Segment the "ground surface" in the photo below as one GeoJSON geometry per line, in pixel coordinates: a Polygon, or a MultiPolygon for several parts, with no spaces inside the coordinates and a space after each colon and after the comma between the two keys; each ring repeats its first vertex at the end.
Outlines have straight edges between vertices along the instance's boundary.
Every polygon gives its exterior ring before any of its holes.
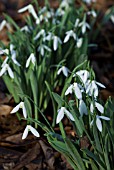
{"type": "MultiPolygon", "coordinates": [[[[22,133],[25,126],[25,122],[20,122],[15,115],[11,115],[9,114],[12,109],[14,102],[11,96],[6,94],[6,88],[2,80],[0,78],[0,170],[30,170],[68,170],[72,169],[63,156],[51,148],[42,135],[40,139],[35,138],[31,135],[25,140],[21,140],[22,133]]],[[[104,28],[100,30],[100,35],[96,42],[100,46],[96,49],[92,48],[89,57],[92,65],[97,75],[97,79],[105,85],[107,89],[101,92],[102,99],[105,100],[110,96],[114,97],[114,63],[113,59],[114,55],[114,25],[110,21],[104,28]]],[[[27,3],[23,0],[0,0],[0,23],[3,18],[2,14],[3,12],[7,13],[14,18],[16,22],[20,24],[22,17],[18,15],[16,10],[23,6],[23,5],[27,3]]],[[[103,0],[99,0],[96,8],[101,10],[100,18],[106,9],[110,6],[114,5],[113,0],[107,1],[103,0]]],[[[4,31],[0,35],[0,39],[7,43],[6,32],[4,31]]],[[[66,122],[66,129],[69,134],[73,134],[71,128],[66,122]]],[[[59,3],[56,1],[51,1],[52,6],[56,7],[59,3]]],[[[40,4],[42,1],[40,0],[40,4]]]]}

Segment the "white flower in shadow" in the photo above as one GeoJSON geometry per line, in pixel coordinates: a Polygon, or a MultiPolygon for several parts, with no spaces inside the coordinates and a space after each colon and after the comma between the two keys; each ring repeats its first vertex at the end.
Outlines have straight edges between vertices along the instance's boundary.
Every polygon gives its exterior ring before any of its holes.
{"type": "Polygon", "coordinates": [[[22,138],[23,139],[25,139],[28,135],[29,130],[34,136],[39,137],[40,137],[40,136],[36,129],[31,126],[32,125],[27,125],[23,133],[22,138]]]}
{"type": "Polygon", "coordinates": [[[12,114],[17,112],[20,108],[22,109],[24,118],[26,119],[27,117],[27,113],[26,108],[24,102],[20,102],[17,106],[13,108],[13,109],[10,113],[12,114]]]}
{"type": "Polygon", "coordinates": [[[58,111],[57,119],[56,120],[56,124],[58,124],[63,118],[65,114],[66,114],[68,118],[72,121],[75,121],[74,117],[72,115],[65,107],[61,107],[58,111]]]}

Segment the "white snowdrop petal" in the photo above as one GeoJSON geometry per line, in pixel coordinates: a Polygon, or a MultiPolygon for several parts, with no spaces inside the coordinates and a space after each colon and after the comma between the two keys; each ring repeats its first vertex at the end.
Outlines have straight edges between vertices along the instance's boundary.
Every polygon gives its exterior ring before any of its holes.
{"type": "Polygon", "coordinates": [[[73,85],[70,85],[66,91],[65,94],[66,95],[70,94],[68,93],[72,94],[73,85]]]}
{"type": "Polygon", "coordinates": [[[69,111],[65,109],[65,112],[67,116],[68,116],[70,120],[75,121],[74,117],[72,115],[69,111]]]}
{"type": "Polygon", "coordinates": [[[88,114],[86,105],[84,101],[82,100],[80,100],[79,103],[79,111],[81,116],[85,115],[83,114],[87,115],[88,114]]]}
{"type": "Polygon", "coordinates": [[[1,70],[0,73],[0,77],[6,72],[7,68],[6,63],[1,70]]]}
{"type": "Polygon", "coordinates": [[[64,76],[68,77],[68,69],[64,66],[62,66],[62,69],[64,76]]]}
{"type": "Polygon", "coordinates": [[[96,120],[96,124],[99,131],[102,132],[102,125],[101,121],[97,115],[96,120]]]}
{"type": "Polygon", "coordinates": [[[32,5],[28,5],[18,10],[18,13],[21,13],[27,11],[30,7],[32,5]]]}
{"type": "Polygon", "coordinates": [[[57,124],[63,119],[64,115],[64,108],[62,107],[58,112],[57,119],[56,120],[56,124],[57,124]]]}
{"type": "Polygon", "coordinates": [[[56,51],[58,47],[58,40],[57,36],[54,36],[53,43],[53,47],[54,51],[56,51]]]}
{"type": "Polygon", "coordinates": [[[62,69],[62,67],[57,71],[57,75],[59,75],[61,73],[62,69]]]}
{"type": "Polygon", "coordinates": [[[27,117],[27,113],[24,103],[22,108],[23,112],[23,115],[26,120],[27,117]]]}
{"type": "Polygon", "coordinates": [[[96,82],[97,85],[103,88],[106,88],[104,85],[98,82],[96,82]]]}
{"type": "Polygon", "coordinates": [[[31,58],[29,57],[26,62],[26,68],[28,68],[29,67],[31,58]]]}
{"type": "Polygon", "coordinates": [[[68,33],[64,39],[64,43],[68,42],[70,38],[70,35],[68,33]]]}
{"type": "Polygon", "coordinates": [[[14,74],[10,67],[8,66],[7,70],[8,68],[8,73],[11,78],[14,79],[14,74]]]}
{"type": "Polygon", "coordinates": [[[74,83],[73,90],[74,88],[74,92],[76,96],[79,100],[82,99],[82,95],[81,91],[78,86],[77,83],[74,83]]]}
{"type": "Polygon", "coordinates": [[[80,48],[82,46],[83,38],[81,38],[77,40],[77,47],[80,48]]]}
{"type": "Polygon", "coordinates": [[[104,107],[100,104],[96,102],[95,101],[95,105],[99,111],[99,112],[104,113],[104,107]]]}
{"type": "Polygon", "coordinates": [[[39,137],[40,137],[40,136],[36,129],[29,125],[28,124],[28,129],[31,131],[34,136],[39,137]]]}
{"type": "Polygon", "coordinates": [[[99,116],[100,119],[107,120],[107,121],[111,119],[108,117],[103,116],[99,116]]]}
{"type": "Polygon", "coordinates": [[[28,133],[28,125],[27,125],[23,133],[22,138],[23,139],[25,139],[27,137],[28,133]]]}
{"type": "Polygon", "coordinates": [[[6,24],[6,20],[3,20],[0,25],[0,31],[4,28],[6,24]]]}
{"type": "Polygon", "coordinates": [[[82,30],[83,35],[86,31],[86,26],[87,25],[83,24],[82,29],[82,30]]]}
{"type": "Polygon", "coordinates": [[[33,6],[31,5],[28,10],[29,10],[29,11],[36,20],[37,20],[38,17],[35,11],[33,6]]]}
{"type": "Polygon", "coordinates": [[[20,106],[20,103],[15,107],[14,107],[12,111],[9,113],[13,114],[11,113],[15,113],[19,110],[20,106]]]}
{"type": "Polygon", "coordinates": [[[91,103],[90,108],[91,113],[93,113],[94,109],[93,103],[91,103]]]}

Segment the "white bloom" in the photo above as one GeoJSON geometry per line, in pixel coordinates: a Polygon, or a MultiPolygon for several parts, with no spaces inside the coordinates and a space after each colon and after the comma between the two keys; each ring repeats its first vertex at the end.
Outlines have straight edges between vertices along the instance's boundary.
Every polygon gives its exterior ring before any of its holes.
{"type": "Polygon", "coordinates": [[[82,98],[82,93],[80,89],[78,84],[77,83],[73,83],[73,89],[76,96],[80,101],[82,98]]]}
{"type": "Polygon", "coordinates": [[[100,111],[98,112],[104,113],[104,108],[100,103],[96,102],[95,103],[96,108],[100,111]]]}
{"type": "Polygon", "coordinates": [[[110,119],[110,118],[103,116],[98,116],[97,114],[96,119],[96,124],[99,131],[102,132],[102,123],[100,119],[106,120],[109,121],[110,119]]]}
{"type": "Polygon", "coordinates": [[[38,33],[34,38],[34,40],[36,40],[40,38],[41,36],[45,37],[45,30],[43,29],[42,28],[40,32],[38,32],[38,33]]]}
{"type": "Polygon", "coordinates": [[[29,57],[26,62],[26,68],[28,68],[30,64],[31,61],[34,66],[35,66],[36,59],[34,53],[31,53],[29,57]]]}
{"type": "Polygon", "coordinates": [[[83,42],[83,38],[79,38],[79,40],[78,38],[76,44],[79,49],[81,47],[83,42]]]}
{"type": "Polygon", "coordinates": [[[77,75],[81,78],[82,82],[85,84],[90,75],[88,71],[86,70],[79,70],[81,71],[77,71],[76,74],[77,75]]]}
{"type": "Polygon", "coordinates": [[[67,115],[70,120],[75,121],[72,115],[65,107],[61,107],[58,111],[57,119],[56,120],[56,124],[58,124],[63,118],[65,113],[67,115]]]}
{"type": "Polygon", "coordinates": [[[82,22],[81,23],[80,22],[78,26],[82,28],[82,33],[84,34],[86,32],[86,28],[90,29],[90,25],[85,21],[86,19],[86,15],[84,15],[84,18],[82,22]]]}
{"type": "Polygon", "coordinates": [[[56,51],[58,47],[58,43],[62,44],[62,43],[61,39],[57,36],[53,36],[53,47],[54,51],[56,51]]]}
{"type": "Polygon", "coordinates": [[[80,100],[79,103],[79,111],[81,116],[85,115],[83,114],[87,115],[88,113],[86,105],[84,101],[82,100],[80,100]]]}
{"type": "Polygon", "coordinates": [[[66,89],[65,95],[72,94],[73,89],[73,85],[70,85],[67,90],[66,89]]]}
{"type": "Polygon", "coordinates": [[[51,52],[51,49],[47,46],[42,44],[42,46],[41,44],[38,48],[38,50],[43,57],[44,55],[45,50],[48,50],[46,51],[51,52]]]}
{"type": "Polygon", "coordinates": [[[13,108],[13,110],[9,113],[13,114],[11,113],[15,113],[21,108],[22,109],[24,118],[26,119],[27,117],[27,113],[24,102],[20,102],[17,106],[13,108]]]}
{"type": "Polygon", "coordinates": [[[11,30],[11,27],[9,23],[8,24],[6,20],[3,20],[0,25],[0,30],[1,32],[4,28],[6,26],[8,30],[11,30]]]}
{"type": "Polygon", "coordinates": [[[73,84],[69,86],[65,93],[65,95],[72,94],[73,90],[75,94],[78,99],[81,100],[82,98],[82,93],[79,87],[79,84],[75,83],[73,83],[73,84]]]}
{"type": "Polygon", "coordinates": [[[51,32],[48,32],[48,35],[43,38],[44,43],[46,41],[50,41],[52,38],[53,37],[51,32]]]}
{"type": "Polygon", "coordinates": [[[68,77],[68,75],[69,69],[67,67],[63,66],[57,71],[57,75],[59,75],[62,71],[64,75],[64,76],[68,77]]]}
{"type": "Polygon", "coordinates": [[[25,129],[23,134],[22,139],[25,139],[27,136],[29,131],[31,131],[32,134],[37,137],[41,137],[40,136],[36,129],[31,126],[32,125],[27,125],[25,129]]]}
{"type": "Polygon", "coordinates": [[[30,31],[27,25],[26,25],[20,29],[22,30],[20,31],[30,32],[30,31]]]}
{"type": "Polygon", "coordinates": [[[98,95],[98,89],[97,85],[103,88],[104,88],[106,87],[102,84],[98,82],[97,82],[94,80],[90,82],[90,80],[86,83],[88,84],[84,86],[86,86],[86,93],[91,96],[93,95],[95,99],[98,95]]]}
{"type": "Polygon", "coordinates": [[[70,38],[71,37],[75,38],[73,39],[76,40],[76,33],[72,30],[69,31],[68,32],[67,30],[66,35],[64,39],[64,43],[68,42],[70,38]]]}
{"type": "Polygon", "coordinates": [[[6,55],[4,54],[8,55],[9,54],[9,50],[8,49],[4,49],[0,48],[0,55],[4,55],[2,54],[6,55]]]}
{"type": "Polygon", "coordinates": [[[97,15],[95,11],[93,9],[92,11],[88,11],[87,13],[88,15],[92,15],[93,17],[97,17],[97,15]]]}
{"type": "Polygon", "coordinates": [[[28,12],[32,14],[32,15],[37,21],[38,17],[34,9],[33,5],[30,4],[18,10],[18,13],[22,13],[28,10],[28,12]]]}
{"type": "Polygon", "coordinates": [[[7,71],[10,77],[10,78],[14,79],[14,75],[13,72],[8,64],[6,64],[8,63],[4,64],[0,72],[0,78],[3,74],[7,73],[5,72],[7,71]]]}
{"type": "Polygon", "coordinates": [[[12,44],[10,44],[10,48],[11,58],[14,64],[19,65],[17,66],[21,66],[17,60],[16,59],[16,51],[14,49],[14,45],[12,44]]]}

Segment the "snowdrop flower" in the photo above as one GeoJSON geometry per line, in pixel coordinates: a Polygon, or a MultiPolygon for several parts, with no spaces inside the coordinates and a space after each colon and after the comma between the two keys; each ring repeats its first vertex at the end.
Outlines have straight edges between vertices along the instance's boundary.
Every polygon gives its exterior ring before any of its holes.
{"type": "Polygon", "coordinates": [[[56,120],[56,124],[58,124],[63,118],[65,113],[67,115],[70,120],[75,121],[72,115],[65,107],[61,107],[58,111],[57,119],[56,120]]]}
{"type": "Polygon", "coordinates": [[[39,46],[38,49],[38,50],[43,57],[44,55],[45,50],[48,50],[46,51],[51,52],[51,49],[47,46],[43,44],[39,46]]]}
{"type": "Polygon", "coordinates": [[[41,36],[45,37],[45,30],[43,29],[42,28],[40,32],[38,32],[38,33],[34,38],[34,40],[36,40],[40,38],[41,36]]]}
{"type": "Polygon", "coordinates": [[[35,66],[36,59],[34,53],[31,53],[29,57],[26,62],[26,68],[28,68],[30,64],[31,61],[34,66],[35,66]]]}
{"type": "Polygon", "coordinates": [[[31,126],[32,125],[27,125],[22,136],[22,139],[25,139],[28,135],[28,133],[30,130],[32,134],[37,137],[41,137],[40,136],[36,129],[31,126]]]}
{"type": "Polygon", "coordinates": [[[68,77],[68,75],[69,69],[67,67],[63,66],[57,71],[57,75],[59,75],[62,71],[64,75],[66,77],[68,77]]]}
{"type": "Polygon", "coordinates": [[[0,48],[0,55],[6,55],[4,54],[8,55],[9,54],[9,50],[8,49],[4,49],[0,48]]]}
{"type": "Polygon", "coordinates": [[[38,17],[34,9],[33,5],[30,4],[18,10],[18,13],[22,13],[26,11],[27,11],[32,14],[33,17],[37,20],[38,20],[38,17]]]}
{"type": "Polygon", "coordinates": [[[53,36],[53,47],[54,51],[56,51],[58,47],[58,43],[62,44],[62,43],[61,39],[57,36],[53,36]]]}
{"type": "Polygon", "coordinates": [[[22,109],[24,118],[26,119],[27,117],[27,113],[24,102],[20,102],[17,106],[13,108],[13,109],[10,113],[12,114],[17,112],[20,108],[22,109]]]}
{"type": "Polygon", "coordinates": [[[75,75],[78,75],[81,79],[84,84],[85,84],[87,80],[89,77],[89,72],[86,70],[79,70],[81,71],[77,71],[75,75]]]}
{"type": "Polygon", "coordinates": [[[8,30],[11,30],[11,27],[9,23],[8,24],[6,20],[3,20],[0,25],[0,30],[1,32],[4,28],[6,26],[8,30]]]}
{"type": "Polygon", "coordinates": [[[83,38],[79,38],[80,39],[77,39],[76,45],[79,49],[81,47],[83,42],[83,38]]]}
{"type": "Polygon", "coordinates": [[[75,38],[73,39],[76,40],[76,33],[72,30],[69,31],[68,32],[67,30],[66,35],[64,39],[64,43],[68,42],[70,38],[71,37],[75,38]]]}
{"type": "Polygon", "coordinates": [[[17,60],[16,59],[16,51],[14,49],[14,45],[12,44],[10,44],[10,48],[11,58],[14,64],[19,65],[17,66],[21,66],[17,60]]]}
{"type": "Polygon", "coordinates": [[[100,83],[95,81],[94,79],[93,81],[90,82],[90,81],[87,82],[89,84],[86,87],[86,93],[91,96],[93,95],[95,99],[98,96],[98,86],[102,87],[102,88],[105,88],[105,86],[103,84],[100,83]],[[98,85],[98,86],[97,85],[98,85]]]}
{"type": "Polygon", "coordinates": [[[96,12],[93,10],[92,11],[88,11],[87,13],[88,15],[92,15],[95,19],[97,16],[96,12]]]}
{"type": "Polygon", "coordinates": [[[81,116],[85,115],[83,114],[87,115],[88,113],[86,105],[84,101],[82,100],[80,100],[79,103],[79,111],[81,116]]]}
{"type": "Polygon", "coordinates": [[[50,41],[51,40],[53,36],[51,32],[48,32],[48,35],[43,38],[44,43],[46,41],[50,41]]]}
{"type": "Polygon", "coordinates": [[[102,132],[102,123],[100,119],[106,120],[109,121],[111,119],[109,118],[104,116],[100,116],[96,115],[96,125],[99,131],[102,132]]]}
{"type": "Polygon", "coordinates": [[[82,27],[82,33],[84,34],[86,32],[86,28],[90,29],[90,25],[85,21],[86,19],[86,15],[84,15],[84,18],[82,22],[78,24],[80,25],[77,26],[82,27]]]}
{"type": "Polygon", "coordinates": [[[27,27],[29,26],[25,26],[21,28],[21,31],[30,32],[29,28],[27,27]]]}
{"type": "Polygon", "coordinates": [[[0,77],[6,73],[6,71],[7,71],[10,77],[10,78],[14,79],[14,75],[12,70],[8,64],[6,63],[5,63],[2,68],[0,72],[0,77]]]}
{"type": "Polygon", "coordinates": [[[81,100],[82,98],[82,93],[80,89],[78,84],[77,83],[73,83],[73,84],[69,86],[65,93],[65,95],[72,94],[73,90],[75,94],[78,99],[81,100]]]}
{"type": "Polygon", "coordinates": [[[94,105],[96,107],[99,112],[103,114],[104,112],[104,107],[99,103],[95,101],[95,104],[91,103],[90,106],[90,110],[93,115],[94,109],[94,105]]]}

